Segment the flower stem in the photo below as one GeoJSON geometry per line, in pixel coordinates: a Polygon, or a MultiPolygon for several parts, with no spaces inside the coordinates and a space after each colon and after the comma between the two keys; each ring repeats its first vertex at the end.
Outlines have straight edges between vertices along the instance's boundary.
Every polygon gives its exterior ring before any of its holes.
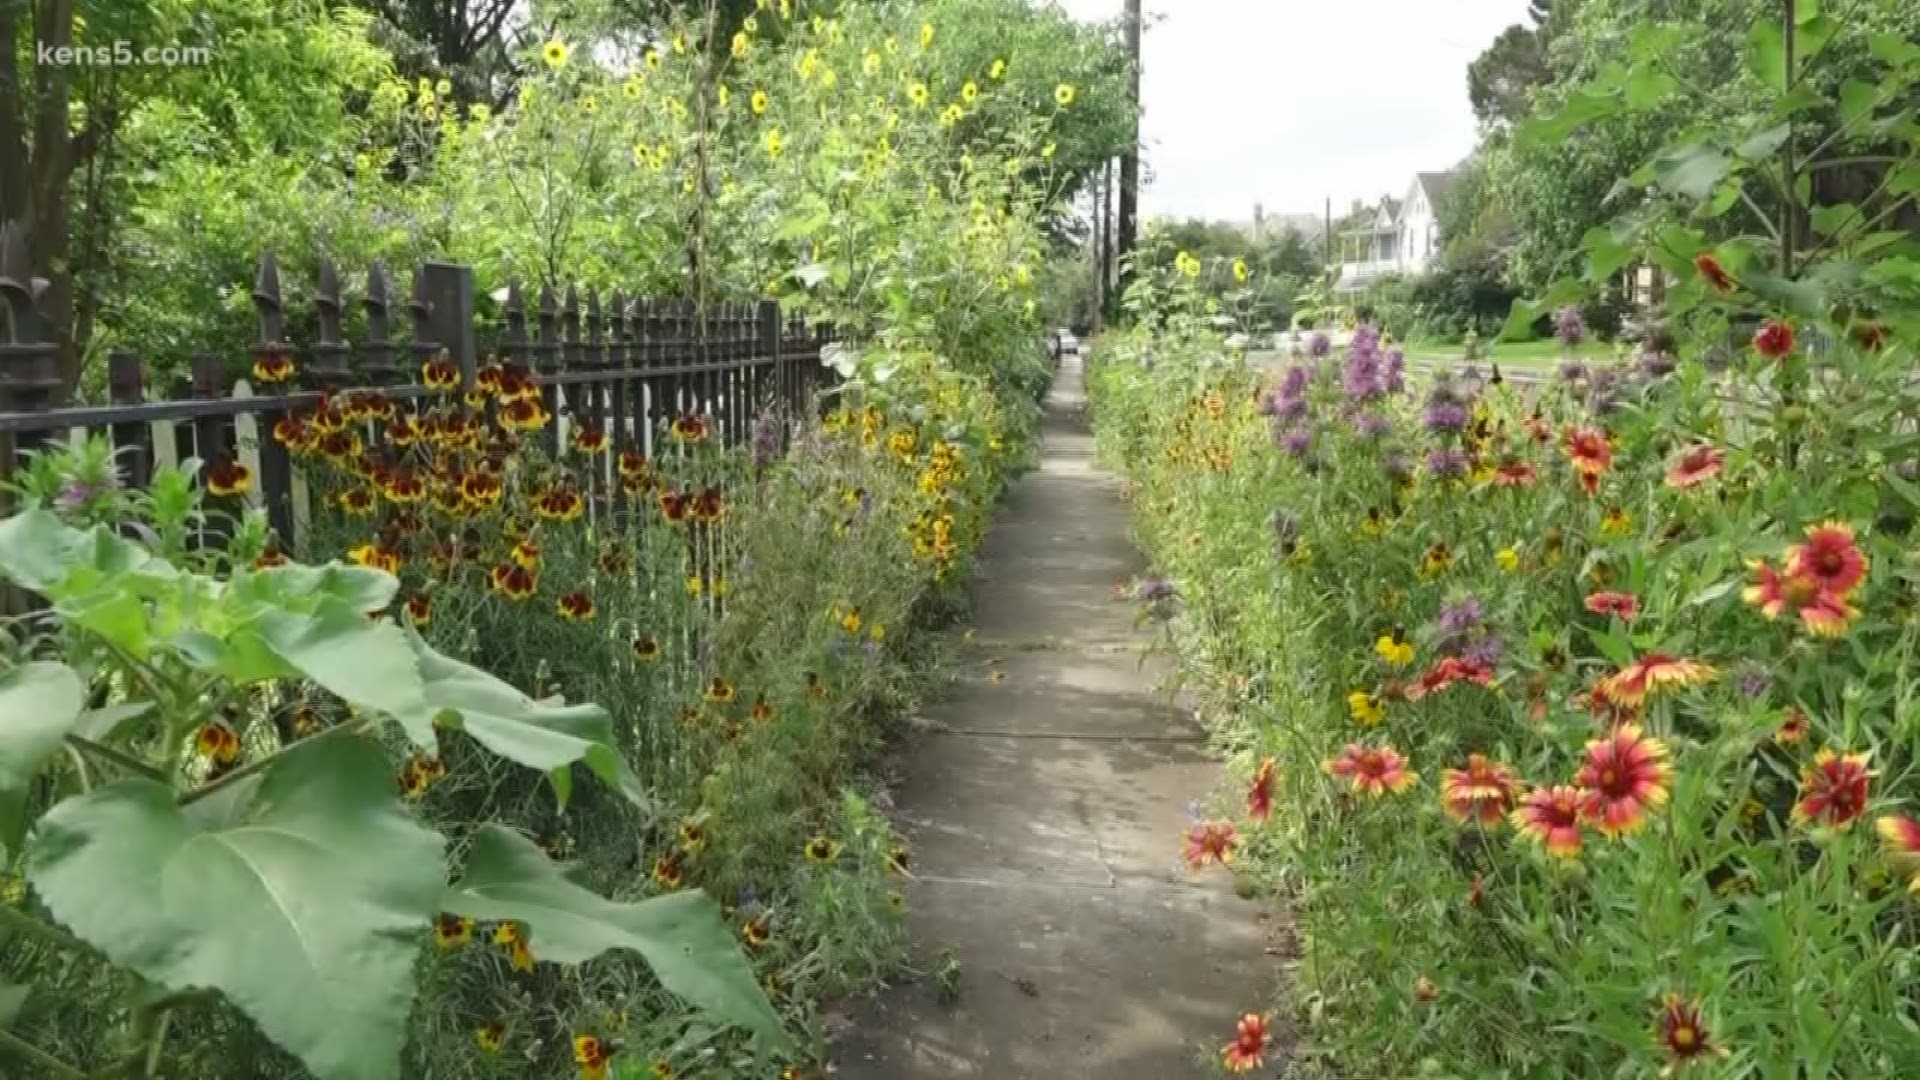
{"type": "Polygon", "coordinates": [[[116,749],[78,735],[68,734],[67,741],[74,747],[151,779],[164,783],[168,781],[168,775],[158,768],[116,749]]]}

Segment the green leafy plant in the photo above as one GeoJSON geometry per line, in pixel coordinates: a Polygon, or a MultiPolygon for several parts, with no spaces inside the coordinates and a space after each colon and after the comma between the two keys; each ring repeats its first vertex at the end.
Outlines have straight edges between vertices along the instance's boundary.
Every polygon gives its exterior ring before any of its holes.
{"type": "MultiPolygon", "coordinates": [[[[604,710],[541,702],[432,648],[384,614],[398,585],[388,573],[345,565],[238,568],[227,578],[177,566],[103,525],[74,529],[48,509],[28,509],[0,523],[0,575],[44,597],[50,608],[20,652],[29,656],[57,646],[65,662],[19,659],[0,682],[0,783],[9,858],[21,866],[37,906],[0,907],[9,924],[65,937],[162,991],[217,990],[321,1078],[397,1077],[420,945],[442,912],[517,926],[535,956],[574,964],[614,948],[646,956],[664,985],[778,1048],[788,1041],[713,902],[693,891],[620,906],[570,883],[529,840],[490,826],[469,837],[460,883],[448,887],[447,839],[415,820],[397,788],[389,744],[410,743],[415,762],[433,762],[455,731],[514,763],[549,773],[561,795],[578,764],[633,801],[647,796],[615,748],[604,710]],[[288,739],[276,721],[291,702],[322,692],[345,712],[331,727],[288,739]]],[[[129,1053],[155,1062],[165,1054],[166,1023],[154,1021],[129,1053]]],[[[159,1014],[192,1006],[176,997],[159,1014]]]]}

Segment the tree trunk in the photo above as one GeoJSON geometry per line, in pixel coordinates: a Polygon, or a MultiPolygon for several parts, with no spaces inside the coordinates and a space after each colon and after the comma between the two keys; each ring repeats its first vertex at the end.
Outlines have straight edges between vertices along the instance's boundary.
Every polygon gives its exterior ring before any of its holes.
{"type": "Polygon", "coordinates": [[[1140,134],[1137,120],[1140,114],[1142,5],[1140,0],[1126,0],[1125,32],[1129,58],[1129,77],[1134,111],[1133,130],[1121,162],[1116,248],[1121,271],[1116,292],[1123,297],[1132,277],[1132,255],[1136,246],[1140,163],[1139,156],[1140,134]]]}

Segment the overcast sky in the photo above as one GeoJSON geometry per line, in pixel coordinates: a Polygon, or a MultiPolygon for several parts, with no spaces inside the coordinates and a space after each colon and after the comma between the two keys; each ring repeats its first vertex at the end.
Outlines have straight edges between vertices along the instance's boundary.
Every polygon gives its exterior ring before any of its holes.
{"type": "MultiPolygon", "coordinates": [[[[1145,214],[1247,219],[1258,201],[1271,213],[1319,212],[1330,195],[1337,216],[1354,199],[1404,194],[1415,172],[1449,169],[1473,148],[1475,124],[1466,95],[1465,67],[1506,26],[1526,19],[1527,0],[1144,0],[1148,26],[1143,39],[1143,135],[1149,181],[1142,197],[1145,214]]],[[[1123,0],[1058,0],[1073,16],[1091,20],[1117,17],[1123,0]]]]}

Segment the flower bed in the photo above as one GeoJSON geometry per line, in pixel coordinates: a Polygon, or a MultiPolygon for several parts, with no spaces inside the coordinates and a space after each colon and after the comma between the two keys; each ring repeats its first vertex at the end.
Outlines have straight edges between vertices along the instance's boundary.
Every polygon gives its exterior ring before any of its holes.
{"type": "Polygon", "coordinates": [[[1176,295],[1165,328],[1111,336],[1096,355],[1091,383],[1102,455],[1126,472],[1140,538],[1164,576],[1143,586],[1243,784],[1187,841],[1189,863],[1228,862],[1249,881],[1287,894],[1304,944],[1294,1005],[1310,1034],[1306,1056],[1377,1075],[1639,1076],[1672,1066],[1712,1066],[1718,1075],[1903,1076],[1920,1062],[1913,984],[1920,849],[1914,802],[1912,509],[1910,395],[1894,391],[1906,362],[1864,345],[1825,367],[1825,391],[1803,407],[1764,402],[1754,385],[1807,362],[1782,321],[1765,324],[1727,379],[1653,355],[1630,371],[1585,371],[1532,391],[1473,374],[1407,386],[1395,350],[1363,333],[1342,356],[1317,348],[1268,373],[1231,361],[1176,295]]]}
{"type": "MultiPolygon", "coordinates": [[[[1801,3],[1756,16],[1744,58],[1755,104],[1727,122],[1683,131],[1614,187],[1622,218],[1582,238],[1581,276],[1513,309],[1509,333],[1550,316],[1564,357],[1553,380],[1523,384],[1469,368],[1413,383],[1396,348],[1365,327],[1340,351],[1317,334],[1274,370],[1249,369],[1220,336],[1245,300],[1206,300],[1193,262],[1172,278],[1142,277],[1127,305],[1152,317],[1098,350],[1090,383],[1100,453],[1128,475],[1140,536],[1161,572],[1143,588],[1246,786],[1186,838],[1190,864],[1230,863],[1253,884],[1285,889],[1303,942],[1294,1005],[1308,1036],[1299,1057],[1355,1076],[1633,1077],[1688,1069],[1725,1077],[1898,1076],[1920,1073],[1920,813],[1915,809],[1916,508],[1920,508],[1920,397],[1910,377],[1920,330],[1914,235],[1873,229],[1914,209],[1913,186],[1891,178],[1860,213],[1810,178],[1874,152],[1894,179],[1920,170],[1911,91],[1920,79],[1920,50],[1899,35],[1801,3]],[[1609,366],[1580,361],[1582,307],[1640,261],[1671,282],[1636,358],[1609,366]],[[1844,71],[1850,107],[1825,112],[1810,88],[1844,71]],[[1781,41],[1830,42],[1782,62],[1781,41]],[[1772,155],[1799,133],[1814,150],[1772,155]]],[[[1647,93],[1686,27],[1649,23],[1624,44],[1632,64],[1607,65],[1512,135],[1519,144],[1572,140],[1587,123],[1643,123],[1664,93],[1647,93]]],[[[1227,1068],[1243,1072],[1268,1037],[1257,1012],[1222,1053],[1227,1068]]]]}

